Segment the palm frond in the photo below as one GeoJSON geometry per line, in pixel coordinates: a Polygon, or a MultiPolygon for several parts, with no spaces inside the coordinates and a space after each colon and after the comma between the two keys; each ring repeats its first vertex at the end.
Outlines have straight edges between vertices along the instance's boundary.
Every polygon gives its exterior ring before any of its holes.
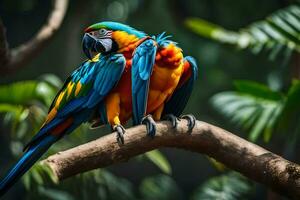
{"type": "Polygon", "coordinates": [[[293,80],[292,84],[287,93],[286,97],[286,101],[282,111],[282,113],[280,117],[280,128],[290,131],[297,130],[299,131],[297,127],[299,127],[300,111],[300,103],[299,105],[300,99],[300,80],[293,80]]]}
{"type": "Polygon", "coordinates": [[[287,57],[294,51],[300,52],[300,6],[296,4],[275,12],[263,20],[253,23],[246,27],[239,30],[238,32],[226,30],[225,28],[198,18],[190,18],[186,19],[185,24],[189,29],[201,36],[205,37],[224,43],[234,45],[241,49],[248,49],[255,54],[259,53],[265,50],[269,53],[269,58],[274,59],[281,53],[287,57]]]}
{"type": "Polygon", "coordinates": [[[170,164],[166,157],[165,157],[163,153],[162,153],[158,150],[153,150],[144,154],[145,157],[147,158],[154,164],[163,172],[166,174],[170,175],[172,173],[172,169],[170,164]]]}
{"type": "Polygon", "coordinates": [[[193,195],[192,200],[198,200],[196,199],[207,200],[215,199],[226,200],[233,200],[248,199],[253,189],[253,183],[252,183],[247,179],[239,174],[235,172],[230,172],[230,173],[223,175],[211,178],[208,180],[198,188],[195,191],[193,195]]]}
{"type": "Polygon", "coordinates": [[[269,140],[273,131],[275,124],[279,117],[283,107],[284,103],[284,97],[281,93],[274,91],[270,90],[267,86],[254,82],[248,81],[236,81],[235,84],[237,91],[232,91],[222,92],[217,94],[212,97],[211,101],[214,107],[227,117],[231,119],[232,122],[246,129],[250,129],[249,138],[251,141],[255,141],[262,133],[265,141],[269,140]]]}
{"type": "Polygon", "coordinates": [[[141,199],[147,200],[158,199],[174,199],[174,200],[178,199],[182,199],[181,195],[181,191],[180,189],[174,180],[169,176],[163,174],[159,174],[154,176],[148,177],[144,179],[139,187],[140,192],[142,197],[141,199]]]}

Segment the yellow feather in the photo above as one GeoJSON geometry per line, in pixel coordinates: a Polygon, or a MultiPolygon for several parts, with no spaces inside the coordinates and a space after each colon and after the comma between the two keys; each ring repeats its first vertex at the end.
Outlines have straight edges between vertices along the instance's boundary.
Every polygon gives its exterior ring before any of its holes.
{"type": "Polygon", "coordinates": [[[67,87],[67,98],[69,98],[69,96],[70,96],[72,91],[75,84],[72,82],[70,82],[67,87]]]}
{"type": "Polygon", "coordinates": [[[92,58],[92,62],[98,62],[99,60],[100,53],[96,55],[92,58]]]}
{"type": "Polygon", "coordinates": [[[120,49],[138,41],[139,39],[134,35],[129,34],[123,31],[116,31],[113,33],[113,37],[114,39],[117,43],[120,49]]]}
{"type": "Polygon", "coordinates": [[[55,106],[56,108],[59,107],[60,104],[62,99],[63,99],[64,95],[65,95],[65,91],[61,92],[56,101],[55,106]]]}
{"type": "Polygon", "coordinates": [[[43,125],[47,124],[48,123],[56,116],[57,112],[56,108],[53,108],[49,113],[43,125]]]}
{"type": "Polygon", "coordinates": [[[79,81],[76,86],[75,95],[76,97],[78,95],[81,89],[82,85],[80,82],[81,81],[79,81]]]}

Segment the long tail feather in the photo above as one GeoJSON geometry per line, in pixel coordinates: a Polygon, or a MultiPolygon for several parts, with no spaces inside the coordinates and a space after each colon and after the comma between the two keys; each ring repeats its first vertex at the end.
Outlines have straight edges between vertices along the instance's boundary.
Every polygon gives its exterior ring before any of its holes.
{"type": "Polygon", "coordinates": [[[53,143],[57,141],[58,138],[52,135],[48,135],[47,137],[44,137],[42,141],[41,141],[37,144],[33,146],[28,149],[17,163],[9,172],[5,178],[1,181],[0,186],[0,197],[5,194],[8,189],[17,182],[20,177],[27,171],[28,171],[31,166],[46,152],[53,143]]]}

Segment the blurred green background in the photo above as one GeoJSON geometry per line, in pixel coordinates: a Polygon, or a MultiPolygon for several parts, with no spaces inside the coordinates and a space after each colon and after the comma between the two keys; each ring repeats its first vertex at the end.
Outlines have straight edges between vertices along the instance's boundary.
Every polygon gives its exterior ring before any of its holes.
{"type": "MultiPolygon", "coordinates": [[[[0,135],[0,173],[1,177],[20,155],[23,146],[39,127],[44,118],[51,99],[66,78],[85,59],[80,46],[84,28],[93,23],[106,20],[122,22],[152,35],[167,31],[183,50],[185,55],[190,55],[196,58],[199,68],[199,77],[185,113],[192,113],[199,119],[219,126],[235,133],[299,164],[299,145],[296,138],[299,134],[300,88],[300,55],[300,9],[297,1],[289,0],[247,0],[241,1],[229,0],[122,0],[72,0],[69,5],[67,14],[60,29],[53,39],[34,60],[25,67],[11,74],[2,74],[0,80],[0,110],[1,114],[0,135]]],[[[51,181],[51,173],[42,166],[36,165],[3,199],[54,199],[61,200],[84,199],[284,199],[266,188],[247,179],[203,155],[175,149],[161,149],[133,159],[128,162],[76,176],[58,184],[51,181]]],[[[0,15],[7,30],[7,35],[10,46],[15,47],[30,39],[46,21],[52,4],[50,0],[0,0],[0,15]]],[[[47,155],[80,144],[110,132],[108,128],[90,131],[87,126],[83,126],[53,147],[47,155]]]]}

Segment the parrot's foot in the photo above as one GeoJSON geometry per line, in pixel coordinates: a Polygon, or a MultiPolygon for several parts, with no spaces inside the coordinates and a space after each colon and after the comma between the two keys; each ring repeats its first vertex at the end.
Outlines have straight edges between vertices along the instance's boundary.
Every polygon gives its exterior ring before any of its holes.
{"type": "Polygon", "coordinates": [[[167,120],[171,122],[172,126],[172,128],[176,129],[178,124],[178,120],[179,121],[181,120],[179,119],[174,115],[172,114],[168,114],[162,117],[164,118],[162,118],[163,120],[167,120]]]}
{"type": "Polygon", "coordinates": [[[191,132],[195,126],[196,120],[195,116],[191,114],[187,114],[189,115],[183,115],[179,118],[184,119],[186,119],[188,122],[188,132],[191,132]]]}
{"type": "Polygon", "coordinates": [[[153,138],[155,136],[156,132],[156,124],[151,115],[148,115],[143,118],[141,123],[145,125],[146,125],[147,131],[147,135],[148,135],[153,138]]]}
{"type": "Polygon", "coordinates": [[[113,130],[117,132],[117,136],[116,137],[117,141],[120,145],[124,144],[124,140],[125,128],[121,125],[115,125],[113,128],[113,130]]]}

